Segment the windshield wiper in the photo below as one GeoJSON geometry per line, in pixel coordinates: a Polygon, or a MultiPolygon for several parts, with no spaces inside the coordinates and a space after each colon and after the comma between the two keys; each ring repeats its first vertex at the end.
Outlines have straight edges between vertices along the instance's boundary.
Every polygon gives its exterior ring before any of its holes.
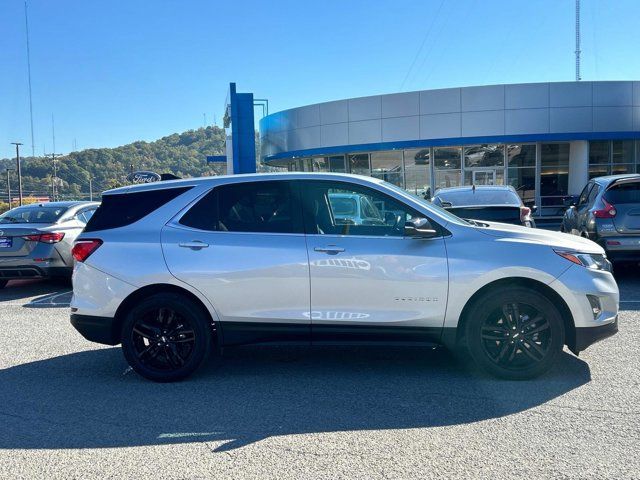
{"type": "Polygon", "coordinates": [[[19,220],[18,219],[14,217],[6,216],[7,217],[3,217],[0,219],[0,223],[15,223],[19,220]]]}

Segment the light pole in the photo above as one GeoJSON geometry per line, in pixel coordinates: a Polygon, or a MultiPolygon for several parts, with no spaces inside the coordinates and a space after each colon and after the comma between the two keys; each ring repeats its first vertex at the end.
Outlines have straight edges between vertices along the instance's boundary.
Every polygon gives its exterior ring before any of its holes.
{"type": "Polygon", "coordinates": [[[24,144],[18,142],[10,142],[16,146],[16,157],[17,167],[18,179],[19,201],[19,205],[22,206],[23,202],[22,178],[21,173],[21,165],[19,151],[19,147],[24,144]]]}

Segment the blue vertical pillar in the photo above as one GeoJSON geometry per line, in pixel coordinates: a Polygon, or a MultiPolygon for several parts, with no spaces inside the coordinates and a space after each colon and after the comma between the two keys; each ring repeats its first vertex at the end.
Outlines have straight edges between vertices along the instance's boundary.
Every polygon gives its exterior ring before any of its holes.
{"type": "Polygon", "coordinates": [[[229,92],[227,99],[225,125],[227,129],[227,149],[231,147],[231,156],[227,150],[228,164],[228,173],[238,174],[245,173],[256,173],[255,138],[254,115],[253,97],[253,93],[237,93],[235,83],[230,83],[229,92]]]}

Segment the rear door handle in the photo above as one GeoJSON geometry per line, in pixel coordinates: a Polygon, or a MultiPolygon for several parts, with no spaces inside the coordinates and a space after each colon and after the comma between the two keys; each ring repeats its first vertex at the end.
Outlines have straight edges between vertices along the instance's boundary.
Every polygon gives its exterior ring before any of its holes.
{"type": "Polygon", "coordinates": [[[328,246],[326,247],[316,247],[315,246],[314,251],[331,255],[335,255],[337,254],[345,251],[345,249],[340,247],[334,246],[328,246]]]}
{"type": "Polygon", "coordinates": [[[195,240],[196,241],[179,243],[179,247],[192,249],[193,250],[199,250],[205,248],[206,248],[210,245],[206,243],[201,241],[195,240]]]}

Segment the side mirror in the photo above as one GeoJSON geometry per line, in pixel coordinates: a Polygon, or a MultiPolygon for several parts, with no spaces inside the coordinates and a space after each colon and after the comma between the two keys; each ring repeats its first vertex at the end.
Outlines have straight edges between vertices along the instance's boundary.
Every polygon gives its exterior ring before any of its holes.
{"type": "Polygon", "coordinates": [[[451,208],[453,206],[451,202],[447,201],[441,201],[440,204],[441,207],[446,209],[447,208],[451,208]]]}
{"type": "Polygon", "coordinates": [[[577,204],[578,198],[575,196],[568,196],[570,197],[565,197],[563,200],[564,206],[569,208],[577,206],[577,204]]]}
{"type": "Polygon", "coordinates": [[[405,223],[404,232],[404,236],[416,238],[431,238],[436,236],[437,232],[426,218],[413,218],[405,223]]]}

